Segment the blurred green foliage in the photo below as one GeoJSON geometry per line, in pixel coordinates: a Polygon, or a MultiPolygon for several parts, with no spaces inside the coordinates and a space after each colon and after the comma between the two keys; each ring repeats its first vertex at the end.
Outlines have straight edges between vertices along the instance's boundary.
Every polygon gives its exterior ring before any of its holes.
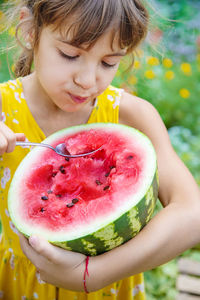
{"type": "MultiPolygon", "coordinates": [[[[0,58],[0,82],[2,82],[7,80],[11,78],[11,72],[9,70],[10,66],[11,65],[7,62],[12,60],[11,57],[12,59],[11,53],[6,51],[6,52],[1,53],[0,58]]],[[[2,34],[0,37],[1,41],[0,46],[0,52],[1,50],[1,45],[5,45],[7,42],[7,36],[6,34],[2,34]]]]}
{"type": "Polygon", "coordinates": [[[176,127],[171,127],[169,130],[169,134],[173,145],[176,151],[191,171],[193,175],[196,179],[197,182],[200,186],[200,160],[199,156],[200,152],[200,136],[196,135],[194,135],[190,129],[179,126],[174,126],[176,127]]]}
{"type": "MultiPolygon", "coordinates": [[[[146,41],[139,50],[135,57],[134,67],[128,72],[127,69],[131,62],[131,58],[126,58],[121,64],[113,83],[115,85],[121,87],[134,94],[151,102],[158,110],[168,130],[172,144],[180,157],[188,167],[194,176],[200,186],[200,103],[199,99],[200,91],[200,19],[199,0],[182,0],[178,1],[168,0],[155,0],[150,2],[155,9],[149,8],[152,18],[152,27],[146,41]]],[[[151,271],[145,273],[147,296],[147,300],[154,300],[158,299],[167,300],[171,300],[175,299],[176,291],[175,285],[177,273],[177,269],[176,258],[170,262],[151,271]]],[[[6,51],[0,55],[0,82],[7,80],[12,76],[12,51],[6,51]]],[[[10,44],[10,40],[14,35],[14,28],[10,28],[8,32],[0,35],[0,47],[6,48],[10,44]]],[[[183,253],[183,256],[189,256],[200,261],[200,252],[192,249],[183,253]]],[[[158,202],[156,212],[162,208],[158,202]]],[[[1,22],[0,27],[0,31],[3,31],[4,26],[1,22]]],[[[0,0],[0,4],[4,1],[0,0]]]]}
{"type": "Polygon", "coordinates": [[[176,295],[175,282],[175,278],[177,277],[178,271],[177,273],[176,261],[174,260],[166,264],[151,271],[145,273],[145,284],[147,292],[147,300],[153,300],[157,299],[171,300],[175,299],[176,295]]]}

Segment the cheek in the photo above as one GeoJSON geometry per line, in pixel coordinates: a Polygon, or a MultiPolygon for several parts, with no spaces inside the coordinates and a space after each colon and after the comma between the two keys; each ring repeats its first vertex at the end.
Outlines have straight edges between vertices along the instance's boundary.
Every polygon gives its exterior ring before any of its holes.
{"type": "Polygon", "coordinates": [[[67,70],[66,65],[58,56],[55,50],[51,49],[51,47],[48,48],[48,51],[44,50],[44,47],[40,47],[34,57],[35,70],[40,73],[40,75],[50,78],[58,78],[63,77],[67,70]]]}
{"type": "Polygon", "coordinates": [[[102,70],[101,75],[101,84],[103,88],[104,86],[104,89],[111,83],[115,76],[118,68],[116,65],[116,67],[109,70],[102,70]]]}
{"type": "Polygon", "coordinates": [[[41,80],[45,82],[46,80],[49,85],[58,83],[62,84],[61,83],[67,80],[65,79],[68,78],[69,80],[70,74],[70,68],[68,68],[67,69],[66,64],[62,63],[61,64],[59,60],[54,60],[52,56],[50,60],[46,57],[44,57],[44,58],[37,61],[35,65],[36,71],[41,80]]]}

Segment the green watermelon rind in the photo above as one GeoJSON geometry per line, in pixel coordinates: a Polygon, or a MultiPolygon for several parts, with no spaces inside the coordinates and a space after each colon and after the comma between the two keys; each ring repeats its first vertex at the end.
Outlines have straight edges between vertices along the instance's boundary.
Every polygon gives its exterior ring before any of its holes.
{"type": "Polygon", "coordinates": [[[157,172],[154,177],[152,183],[147,192],[140,202],[129,211],[124,214],[118,219],[92,234],[70,241],[64,242],[52,242],[56,245],[67,250],[78,252],[82,253],[88,256],[95,256],[103,253],[123,244],[138,234],[142,229],[150,220],[153,214],[157,199],[158,191],[158,177],[157,172]]]}
{"type": "MultiPolygon", "coordinates": [[[[77,132],[93,129],[101,129],[112,130],[116,127],[116,130],[125,130],[125,133],[130,132],[131,135],[134,132],[143,138],[152,151],[152,155],[151,159],[152,169],[153,170],[148,183],[142,197],[135,202],[126,212],[122,212],[118,217],[111,221],[103,222],[99,226],[95,224],[94,228],[87,233],[77,238],[69,239],[66,242],[66,237],[62,238],[48,238],[49,242],[65,249],[83,253],[87,255],[97,255],[122,244],[134,237],[149,221],[153,213],[158,193],[158,181],[156,155],[154,149],[150,140],[142,133],[134,128],[119,124],[103,123],[80,125],[65,129],[53,134],[42,142],[51,144],[55,140],[67,135],[75,134],[77,132]]],[[[27,165],[31,158],[42,153],[43,148],[35,147],[24,159],[18,167],[16,171],[9,190],[8,199],[8,205],[10,216],[14,224],[21,233],[28,237],[35,232],[34,231],[26,230],[20,223],[20,219],[16,220],[16,208],[13,208],[17,192],[16,190],[18,182],[18,178],[21,172],[27,169],[27,165]]]]}

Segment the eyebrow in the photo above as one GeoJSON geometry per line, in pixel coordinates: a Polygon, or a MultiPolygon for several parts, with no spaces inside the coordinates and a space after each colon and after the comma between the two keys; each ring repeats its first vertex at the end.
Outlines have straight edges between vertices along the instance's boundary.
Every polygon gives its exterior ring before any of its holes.
{"type": "MultiPolygon", "coordinates": [[[[68,42],[65,40],[63,40],[58,38],[57,40],[68,45],[78,49],[84,50],[86,49],[80,46],[78,46],[78,47],[69,42],[68,42]]],[[[114,53],[112,53],[104,56],[110,57],[115,56],[117,56],[122,57],[126,55],[126,53],[118,52],[114,53]]]]}
{"type": "Polygon", "coordinates": [[[108,57],[114,56],[118,56],[122,57],[126,55],[126,53],[116,52],[118,53],[114,53],[106,55],[108,57]]]}

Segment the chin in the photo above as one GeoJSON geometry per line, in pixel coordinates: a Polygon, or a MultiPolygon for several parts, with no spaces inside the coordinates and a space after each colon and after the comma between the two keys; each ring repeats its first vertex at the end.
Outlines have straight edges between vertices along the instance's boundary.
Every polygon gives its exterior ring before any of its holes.
{"type": "Polygon", "coordinates": [[[70,106],[64,107],[63,109],[61,108],[63,111],[67,112],[71,113],[69,112],[74,112],[78,111],[83,107],[79,105],[72,105],[70,106]]]}

